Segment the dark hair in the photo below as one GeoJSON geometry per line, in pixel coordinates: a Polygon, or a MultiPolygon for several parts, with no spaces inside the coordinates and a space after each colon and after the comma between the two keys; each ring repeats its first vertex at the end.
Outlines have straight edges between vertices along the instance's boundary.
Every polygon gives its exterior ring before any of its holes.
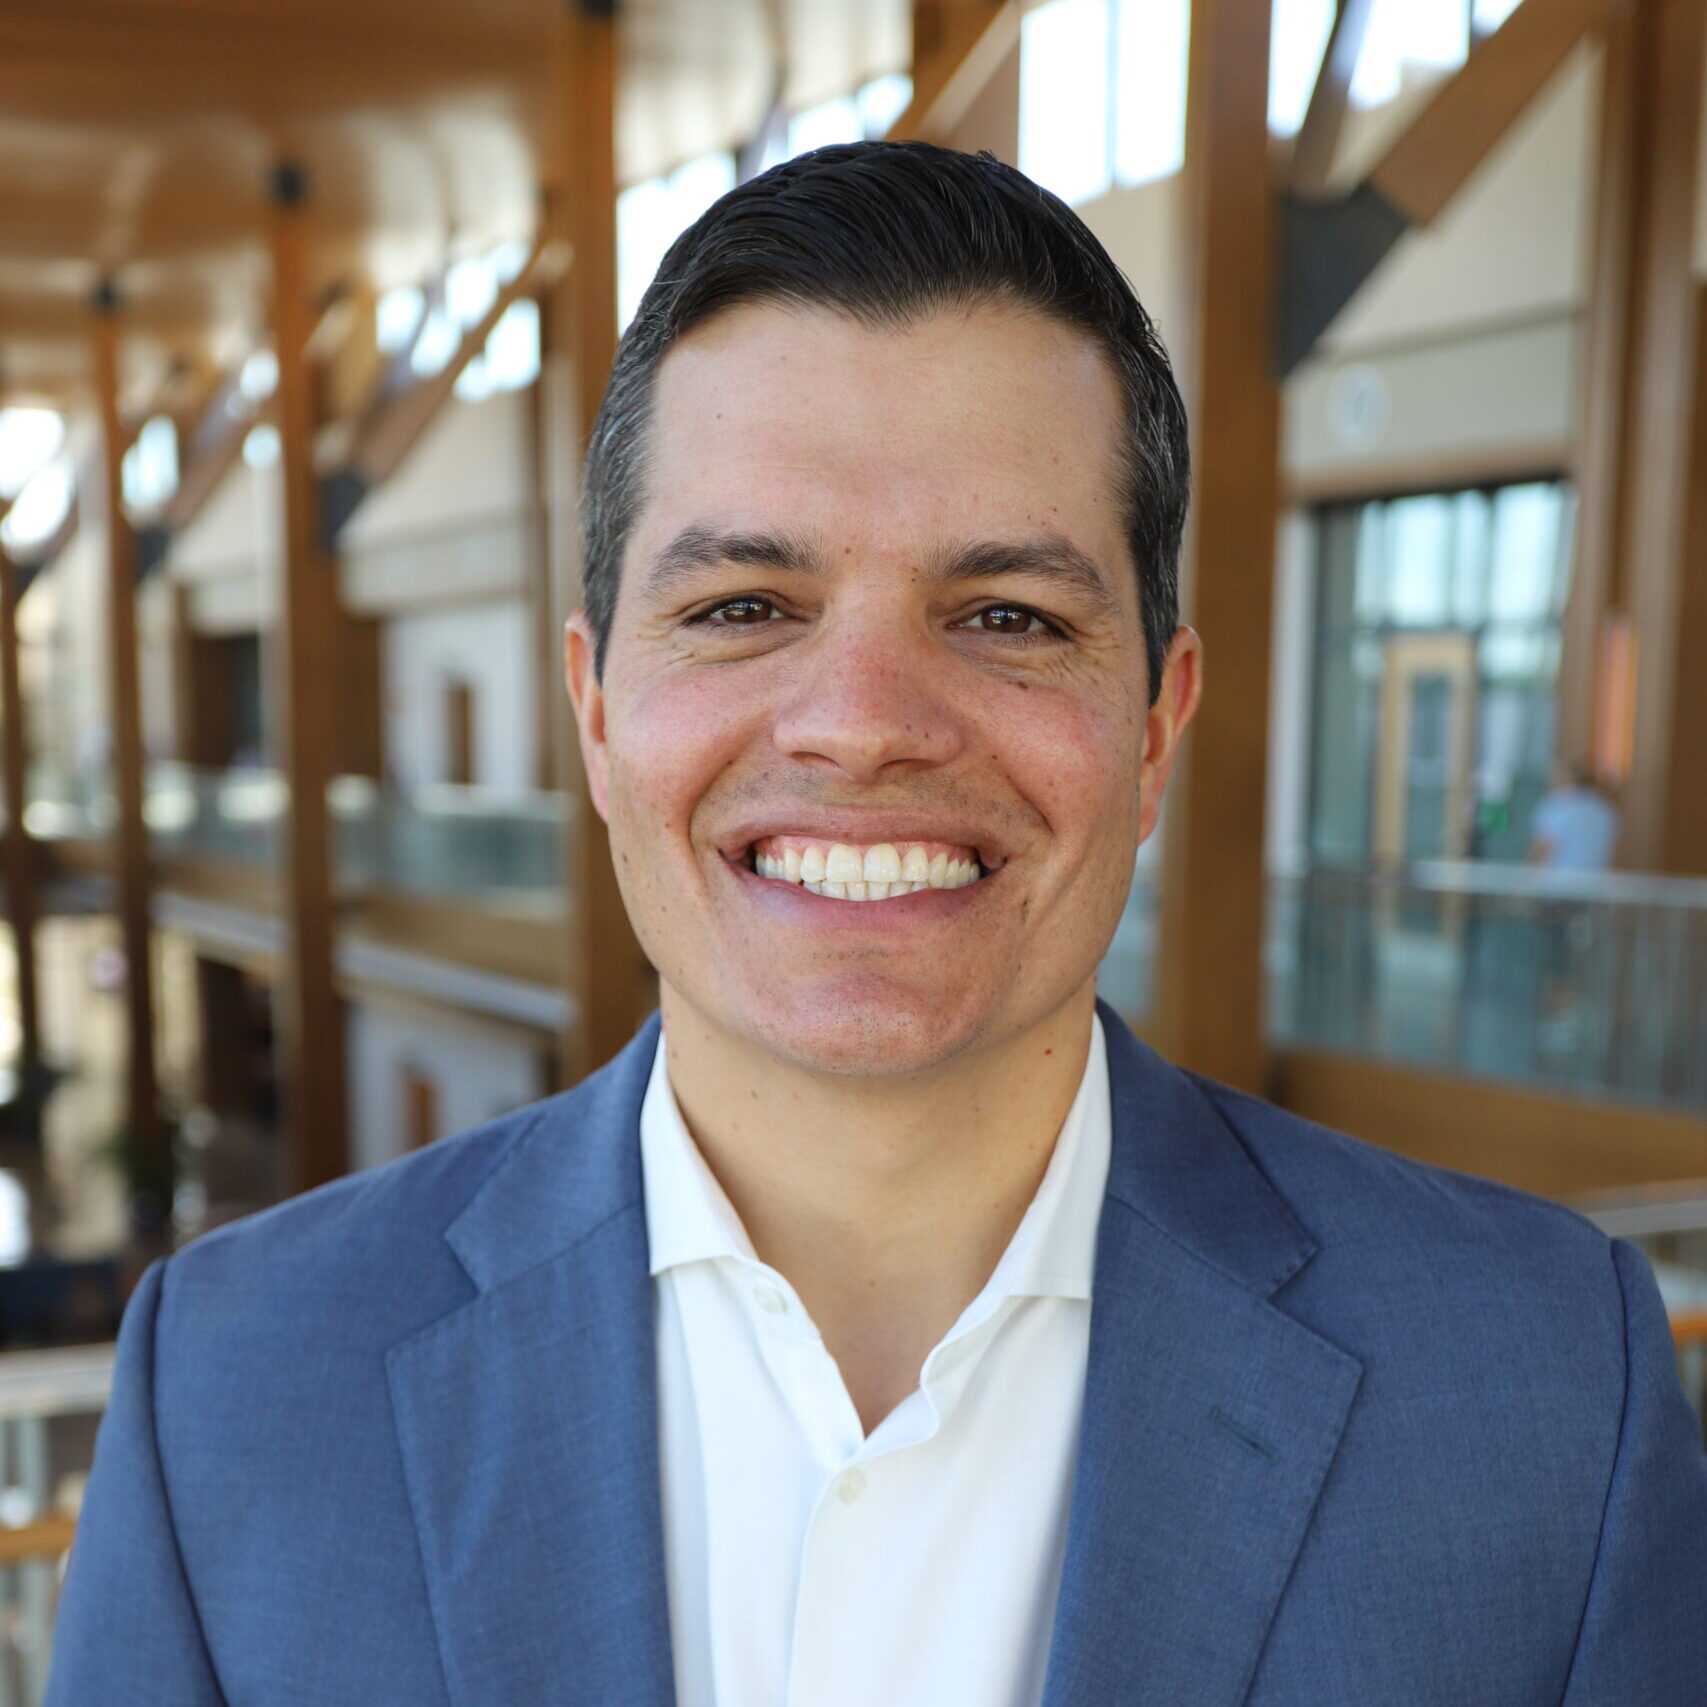
{"type": "Polygon", "coordinates": [[[670,345],[696,325],[736,304],[768,301],[835,309],[871,326],[902,326],[940,308],[996,299],[1031,308],[1087,333],[1104,349],[1118,376],[1126,408],[1127,442],[1121,480],[1131,554],[1136,566],[1152,701],[1178,620],[1178,559],[1189,495],[1189,459],[1185,411],[1166,352],[1129,282],[1079,217],[1055,196],[987,153],[970,155],[919,142],[870,142],[823,147],[778,166],[724,195],[673,243],[621,341],[590,441],[582,490],[583,594],[601,675],[616,604],[624,545],[639,509],[654,376],[670,345]]]}

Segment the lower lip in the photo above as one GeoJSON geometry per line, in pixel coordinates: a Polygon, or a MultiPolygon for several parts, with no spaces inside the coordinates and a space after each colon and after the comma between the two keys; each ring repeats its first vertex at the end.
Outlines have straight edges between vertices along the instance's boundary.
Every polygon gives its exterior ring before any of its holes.
{"type": "Polygon", "coordinates": [[[724,863],[746,894],[781,920],[810,927],[869,931],[890,928],[916,928],[935,921],[956,918],[977,904],[1000,870],[955,889],[923,889],[901,897],[861,902],[817,895],[800,884],[761,876],[742,863],[725,857],[724,863]]]}

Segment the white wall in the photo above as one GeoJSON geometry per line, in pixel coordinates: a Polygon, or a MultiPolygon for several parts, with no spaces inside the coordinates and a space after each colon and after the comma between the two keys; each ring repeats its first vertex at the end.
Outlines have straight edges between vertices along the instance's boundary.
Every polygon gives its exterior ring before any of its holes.
{"type": "Polygon", "coordinates": [[[545,1072],[539,1044],[527,1035],[480,1021],[436,1015],[366,1000],[349,1003],[347,1036],[352,1165],[356,1168],[372,1167],[403,1154],[409,1142],[405,1073],[426,1077],[434,1085],[439,1137],[451,1136],[539,1098],[545,1093],[545,1072]]]}
{"type": "Polygon", "coordinates": [[[484,517],[513,513],[531,506],[535,498],[531,430],[532,392],[524,390],[497,393],[476,403],[453,399],[446,404],[389,480],[366,496],[345,528],[340,544],[349,553],[377,544],[422,537],[484,517]]]}
{"type": "Polygon", "coordinates": [[[534,722],[535,666],[530,612],[518,599],[461,604],[390,616],[382,629],[386,774],[401,785],[410,787],[447,780],[450,765],[443,691],[448,680],[461,679],[472,685],[474,706],[473,781],[484,787],[520,791],[534,786],[537,744],[534,722]]]}

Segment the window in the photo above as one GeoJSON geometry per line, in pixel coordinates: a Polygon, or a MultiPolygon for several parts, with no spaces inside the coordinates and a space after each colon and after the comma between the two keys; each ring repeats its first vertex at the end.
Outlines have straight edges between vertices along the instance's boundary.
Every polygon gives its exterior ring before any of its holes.
{"type": "Polygon", "coordinates": [[[1404,815],[1403,836],[1389,837],[1411,857],[1443,857],[1462,849],[1477,858],[1522,859],[1529,816],[1547,785],[1556,713],[1556,686],[1571,548],[1572,494],[1558,482],[1536,482],[1328,506],[1319,512],[1310,824],[1311,851],[1318,857],[1365,860],[1377,855],[1376,814],[1387,770],[1398,765],[1406,774],[1386,777],[1386,796],[1404,815]],[[1470,817],[1452,845],[1441,844],[1438,803],[1423,786],[1429,734],[1449,714],[1469,719],[1468,775],[1461,779],[1470,817]],[[1416,691],[1407,697],[1391,691],[1396,671],[1411,673],[1416,691]]]}
{"type": "Polygon", "coordinates": [[[157,416],[148,420],[123,458],[121,472],[124,500],[131,509],[144,512],[156,509],[170,499],[177,489],[179,480],[177,432],[171,417],[157,416]]]}
{"type": "MultiPolygon", "coordinates": [[[[733,154],[712,154],[689,162],[674,172],[631,186],[618,197],[618,326],[626,328],[673,240],[717,199],[735,186],[738,169],[733,154]]],[[[767,152],[755,163],[758,172],[820,146],[882,136],[900,116],[911,98],[911,78],[898,74],[875,78],[855,91],[791,115],[767,152]]]]}

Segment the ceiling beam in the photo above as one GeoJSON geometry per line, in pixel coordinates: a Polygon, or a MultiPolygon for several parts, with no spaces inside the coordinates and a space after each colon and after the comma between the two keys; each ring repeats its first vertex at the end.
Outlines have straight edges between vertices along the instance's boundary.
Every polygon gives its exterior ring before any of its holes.
{"type": "Polygon", "coordinates": [[[323,520],[331,546],[366,494],[390,478],[452,396],[457,381],[483,349],[502,318],[515,303],[549,289],[568,266],[568,249],[562,242],[541,237],[518,275],[501,288],[485,316],[463,335],[445,367],[400,391],[383,389],[357,430],[345,465],[326,479],[323,520]]]}
{"type": "Polygon", "coordinates": [[[1524,0],[1497,31],[1482,40],[1359,184],[1346,195],[1325,201],[1309,198],[1289,187],[1281,192],[1281,313],[1277,333],[1277,365],[1283,376],[1301,362],[1406,231],[1427,225],[1439,215],[1584,37],[1603,23],[1620,0],[1524,0]]]}
{"type": "Polygon", "coordinates": [[[1349,104],[1351,87],[1376,0],[1338,0],[1332,29],[1302,125],[1294,142],[1290,173],[1291,187],[1301,196],[1313,197],[1326,195],[1349,104]]]}
{"type": "Polygon", "coordinates": [[[912,95],[908,105],[887,134],[891,140],[945,141],[1019,41],[1022,7],[1018,0],[913,0],[912,95]]]}

